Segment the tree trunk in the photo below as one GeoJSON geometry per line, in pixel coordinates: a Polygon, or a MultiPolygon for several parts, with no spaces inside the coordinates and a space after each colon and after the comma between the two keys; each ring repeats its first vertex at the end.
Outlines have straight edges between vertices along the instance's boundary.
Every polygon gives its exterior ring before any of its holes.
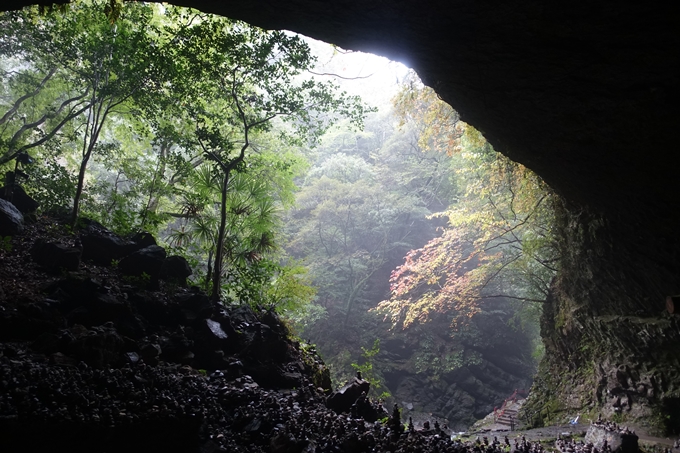
{"type": "Polygon", "coordinates": [[[79,169],[77,186],[76,191],[74,198],[71,222],[71,226],[75,228],[78,219],[79,211],[79,205],[83,190],[84,184],[84,179],[87,166],[90,157],[92,153],[93,146],[91,143],[87,152],[84,156],[79,169]]]}
{"type": "Polygon", "coordinates": [[[212,267],[213,263],[213,252],[211,249],[208,253],[207,268],[205,281],[204,290],[208,293],[210,289],[211,277],[212,279],[213,271],[212,267]]]}
{"type": "Polygon", "coordinates": [[[164,178],[166,167],[167,152],[171,146],[163,142],[160,146],[158,162],[150,190],[148,200],[140,221],[140,228],[145,229],[149,213],[156,214],[158,207],[160,198],[158,186],[164,178]]]}
{"type": "Polygon", "coordinates": [[[220,223],[217,242],[216,246],[213,270],[212,293],[211,297],[213,301],[217,302],[220,300],[221,290],[221,280],[223,256],[224,239],[225,235],[227,215],[227,193],[230,174],[230,170],[225,172],[221,195],[221,210],[220,223]]]}

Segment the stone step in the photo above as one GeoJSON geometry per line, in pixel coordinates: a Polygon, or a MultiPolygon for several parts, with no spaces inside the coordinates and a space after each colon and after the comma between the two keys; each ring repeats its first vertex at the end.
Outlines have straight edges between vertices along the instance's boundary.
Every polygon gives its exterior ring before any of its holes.
{"type": "Polygon", "coordinates": [[[517,420],[516,418],[500,418],[495,422],[498,424],[507,425],[505,426],[510,426],[514,424],[516,425],[518,421],[517,420]]]}
{"type": "Polygon", "coordinates": [[[497,418],[496,423],[505,425],[510,426],[517,423],[517,415],[518,411],[515,409],[506,409],[501,416],[497,418]]]}

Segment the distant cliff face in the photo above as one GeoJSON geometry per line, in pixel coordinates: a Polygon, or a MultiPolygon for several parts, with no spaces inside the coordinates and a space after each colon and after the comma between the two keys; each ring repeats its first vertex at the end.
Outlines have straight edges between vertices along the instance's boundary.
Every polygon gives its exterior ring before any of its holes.
{"type": "MultiPolygon", "coordinates": [[[[680,240],[676,237],[680,218],[680,153],[676,152],[680,93],[680,35],[677,31],[678,8],[653,2],[589,2],[518,0],[499,3],[489,0],[424,0],[417,2],[339,0],[332,2],[305,0],[232,0],[228,1],[184,0],[173,2],[240,19],[268,28],[286,28],[351,49],[372,51],[407,63],[469,122],[483,132],[495,148],[535,171],[568,200],[561,232],[565,254],[563,270],[554,283],[552,299],[544,320],[544,335],[550,352],[541,376],[546,395],[571,395],[568,405],[611,411],[610,407],[630,408],[630,415],[648,413],[677,428],[676,398],[680,397],[674,374],[678,364],[677,317],[662,315],[664,296],[680,294],[680,240]]],[[[0,7],[10,8],[35,2],[31,0],[12,0],[0,7]]]]}
{"type": "Polygon", "coordinates": [[[505,309],[485,310],[474,316],[468,326],[451,335],[450,318],[443,316],[424,327],[411,327],[404,331],[396,331],[381,341],[381,351],[376,364],[396,402],[403,408],[404,416],[413,416],[414,420],[433,416],[446,421],[452,429],[459,431],[468,429],[474,422],[486,416],[497,407],[517,389],[529,389],[534,372],[531,345],[527,335],[508,324],[513,311],[505,304],[501,304],[505,309]]]}

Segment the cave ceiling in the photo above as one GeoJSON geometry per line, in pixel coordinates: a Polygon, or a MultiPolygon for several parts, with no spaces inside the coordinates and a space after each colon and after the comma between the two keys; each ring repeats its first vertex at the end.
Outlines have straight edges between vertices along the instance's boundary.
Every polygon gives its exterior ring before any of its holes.
{"type": "MultiPolygon", "coordinates": [[[[462,118],[482,131],[498,150],[536,171],[563,196],[619,217],[625,212],[643,223],[653,219],[654,229],[670,233],[678,219],[680,156],[678,148],[678,89],[680,49],[677,8],[654,2],[568,2],[564,1],[412,0],[181,0],[169,2],[242,20],[269,29],[288,29],[350,49],[376,53],[402,62],[416,69],[421,78],[462,114],[462,118]]],[[[34,3],[29,0],[5,0],[0,8],[7,9],[34,3]]]]}

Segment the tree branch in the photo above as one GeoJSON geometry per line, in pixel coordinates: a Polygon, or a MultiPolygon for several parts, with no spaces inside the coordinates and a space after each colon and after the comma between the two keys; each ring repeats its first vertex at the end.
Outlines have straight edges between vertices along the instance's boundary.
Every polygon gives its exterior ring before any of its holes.
{"type": "Polygon", "coordinates": [[[14,104],[3,116],[0,120],[0,125],[5,123],[13,113],[15,113],[24,101],[28,99],[37,95],[41,90],[47,82],[56,72],[56,67],[50,70],[49,72],[42,80],[33,92],[25,94],[17,99],[14,104]]]}

